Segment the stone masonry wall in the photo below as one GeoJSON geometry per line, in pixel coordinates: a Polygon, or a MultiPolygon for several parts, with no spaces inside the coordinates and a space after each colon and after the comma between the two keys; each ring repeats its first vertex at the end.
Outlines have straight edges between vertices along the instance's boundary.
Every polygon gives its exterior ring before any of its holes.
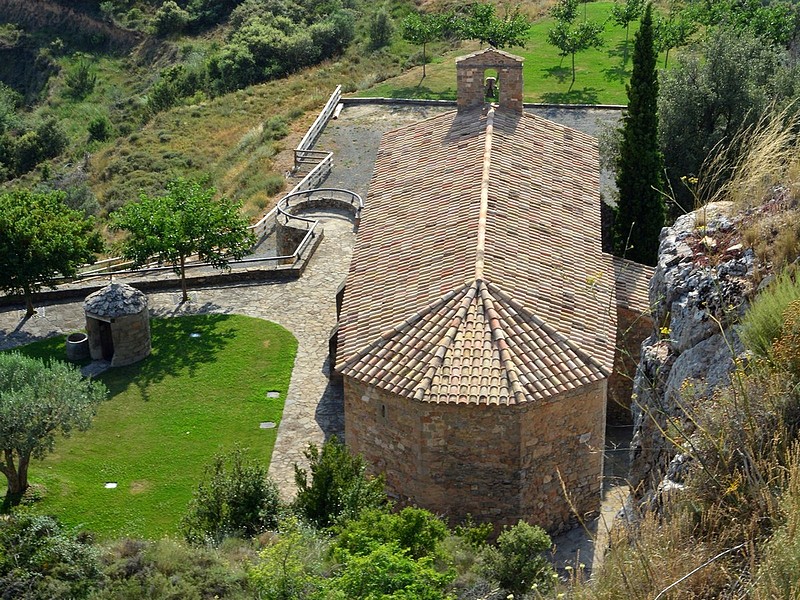
{"type": "Polygon", "coordinates": [[[562,495],[557,469],[571,486],[576,505],[582,513],[599,509],[602,454],[594,451],[603,445],[605,381],[582,392],[544,405],[486,406],[424,403],[403,398],[345,377],[345,424],[346,442],[353,452],[362,453],[374,471],[385,473],[388,492],[402,502],[412,502],[439,514],[456,523],[471,515],[479,522],[492,522],[497,526],[512,525],[522,518],[555,532],[569,525],[569,507],[562,495]]]}
{"type": "Polygon", "coordinates": [[[114,350],[114,355],[111,363],[113,367],[125,366],[139,361],[147,357],[151,351],[151,342],[149,318],[149,314],[146,310],[137,314],[120,316],[113,319],[111,327],[114,350]]]}
{"type": "Polygon", "coordinates": [[[276,230],[276,248],[278,256],[289,256],[294,253],[308,232],[308,229],[302,229],[281,224],[278,224],[276,230]]]}
{"type": "Polygon", "coordinates": [[[629,425],[633,423],[631,411],[631,396],[633,388],[633,383],[641,353],[641,343],[651,335],[653,328],[653,322],[652,317],[626,308],[617,307],[617,333],[615,347],[614,371],[609,379],[608,388],[607,414],[608,422],[615,425],[629,425]]]}
{"type": "Polygon", "coordinates": [[[575,518],[565,497],[561,481],[563,480],[572,504],[581,517],[597,513],[600,507],[605,435],[606,380],[601,380],[570,394],[564,394],[552,401],[537,405],[526,405],[520,417],[521,428],[522,516],[529,521],[540,524],[551,532],[562,531],[575,524],[575,518]]]}
{"type": "Polygon", "coordinates": [[[522,63],[490,51],[483,53],[477,53],[461,59],[456,63],[457,77],[457,103],[459,109],[481,106],[485,103],[485,93],[484,74],[487,69],[496,69],[499,88],[499,106],[522,113],[523,109],[522,63]]]}

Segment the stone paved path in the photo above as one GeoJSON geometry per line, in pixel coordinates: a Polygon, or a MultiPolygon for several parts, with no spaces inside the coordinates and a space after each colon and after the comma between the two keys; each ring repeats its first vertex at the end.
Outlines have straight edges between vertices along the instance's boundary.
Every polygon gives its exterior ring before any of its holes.
{"type": "MultiPolygon", "coordinates": [[[[181,305],[179,291],[152,293],[148,295],[151,308],[155,316],[174,316],[201,313],[235,313],[274,321],[290,330],[298,339],[298,352],[270,466],[270,475],[278,484],[284,497],[289,499],[294,491],[293,463],[305,464],[303,453],[309,442],[320,444],[331,434],[343,435],[343,408],[341,394],[328,384],[328,337],[336,322],[335,292],[346,276],[355,236],[350,218],[345,212],[325,211],[304,214],[320,218],[324,226],[324,238],[301,278],[287,282],[274,282],[190,290],[191,303],[181,305]]],[[[37,306],[39,313],[28,320],[23,319],[24,309],[0,307],[0,349],[13,347],[46,337],[82,329],[85,325],[81,301],[37,306]]]]}

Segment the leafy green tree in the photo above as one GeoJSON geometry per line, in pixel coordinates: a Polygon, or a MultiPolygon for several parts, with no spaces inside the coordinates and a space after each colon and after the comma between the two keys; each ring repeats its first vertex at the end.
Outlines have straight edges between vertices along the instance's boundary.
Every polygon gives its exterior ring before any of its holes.
{"type": "Polygon", "coordinates": [[[630,24],[641,16],[644,4],[644,0],[627,0],[623,3],[615,1],[611,9],[611,15],[614,22],[618,25],[625,28],[626,34],[625,41],[623,63],[627,62],[628,43],[629,35],[629,28],[630,24]]]}
{"type": "Polygon", "coordinates": [[[371,478],[366,475],[366,464],[362,456],[352,456],[346,447],[334,436],[323,445],[321,450],[311,443],[304,453],[309,462],[309,471],[295,465],[295,478],[297,493],[293,506],[297,513],[317,527],[326,528],[348,519],[357,518],[364,509],[381,507],[386,501],[383,476],[371,478]]]}
{"type": "Polygon", "coordinates": [[[616,167],[616,180],[619,196],[615,212],[614,231],[614,246],[617,254],[647,265],[656,265],[659,235],[665,220],[665,207],[662,193],[663,185],[663,158],[659,148],[657,104],[658,100],[658,76],[656,70],[656,56],[653,40],[652,6],[649,2],[644,10],[639,30],[635,35],[632,78],[627,88],[628,108],[624,117],[619,155],[616,167]]]}
{"type": "Polygon", "coordinates": [[[267,477],[267,467],[252,459],[248,459],[241,447],[236,449],[226,456],[218,454],[209,466],[190,503],[187,513],[181,521],[181,529],[187,541],[194,544],[210,543],[217,546],[224,538],[236,536],[248,538],[276,526],[280,505],[277,486],[267,477]]]}
{"type": "Polygon", "coordinates": [[[153,24],[155,33],[160,36],[165,36],[174,33],[179,33],[186,27],[191,18],[190,13],[183,9],[173,0],[166,0],[155,13],[153,24]]]}
{"type": "Polygon", "coordinates": [[[107,391],[102,383],[83,378],[78,370],[68,364],[56,361],[48,365],[38,359],[29,358],[16,353],[1,353],[0,358],[0,449],[3,453],[0,470],[5,475],[8,485],[4,503],[5,507],[17,505],[28,487],[28,470],[31,458],[40,459],[54,449],[57,434],[69,435],[74,428],[80,431],[88,429],[99,404],[106,397],[107,391]]]}
{"type": "Polygon", "coordinates": [[[430,13],[410,13],[401,23],[402,38],[413,44],[422,46],[423,80],[426,75],[426,65],[427,61],[426,50],[427,44],[441,39],[443,30],[445,25],[445,19],[442,15],[430,13]]]}
{"type": "Polygon", "coordinates": [[[38,164],[47,159],[55,157],[66,148],[68,141],[66,134],[55,118],[48,118],[15,136],[7,134],[0,139],[0,160],[3,164],[0,168],[5,167],[8,176],[17,177],[34,169],[38,164]]]}
{"type": "Polygon", "coordinates": [[[571,56],[571,67],[572,77],[569,92],[574,85],[576,77],[575,58],[576,54],[592,48],[600,48],[604,43],[602,37],[603,25],[585,20],[575,25],[577,13],[577,0],[561,0],[552,8],[551,13],[557,19],[554,27],[548,31],[548,42],[559,49],[562,57],[571,56]]]}
{"type": "Polygon", "coordinates": [[[545,594],[552,588],[554,571],[544,554],[552,545],[550,538],[543,529],[520,520],[517,525],[505,529],[498,538],[496,546],[487,546],[482,553],[483,568],[486,576],[495,581],[504,589],[514,594],[523,594],[535,586],[540,593],[545,594]]]}
{"type": "Polygon", "coordinates": [[[655,46],[656,52],[665,52],[664,68],[667,68],[669,56],[671,49],[685,46],[697,28],[697,24],[686,16],[686,12],[671,12],[667,18],[660,15],[655,16],[654,24],[655,46]]]}
{"type": "Polygon", "coordinates": [[[329,582],[332,593],[329,597],[344,600],[371,600],[380,598],[398,600],[446,600],[445,590],[455,577],[455,573],[452,569],[442,572],[436,570],[432,557],[425,557],[415,560],[404,550],[393,544],[381,544],[374,547],[368,554],[351,556],[344,566],[340,574],[329,582]]]}
{"type": "Polygon", "coordinates": [[[692,20],[708,27],[722,26],[740,31],[745,31],[768,42],[786,48],[795,40],[800,24],[800,15],[797,3],[780,0],[714,0],[716,1],[691,2],[688,9],[692,20]]]}
{"type": "Polygon", "coordinates": [[[255,237],[248,228],[248,222],[240,213],[240,203],[235,203],[223,198],[215,199],[216,190],[197,180],[188,180],[179,178],[167,184],[167,193],[159,197],[149,197],[142,193],[139,202],[127,204],[114,214],[111,224],[112,230],[123,230],[128,233],[121,245],[122,255],[139,267],[154,260],[172,265],[176,273],[180,276],[184,302],[189,301],[185,276],[186,259],[196,254],[200,260],[218,269],[229,269],[229,262],[246,256],[255,242],[255,237]]]}
{"type": "Polygon", "coordinates": [[[469,6],[460,20],[460,38],[465,39],[477,39],[483,44],[488,44],[496,48],[502,48],[512,46],[525,46],[530,28],[530,24],[526,17],[520,13],[518,9],[501,17],[496,14],[496,8],[494,4],[475,3],[469,6]]]}
{"type": "MultiPolygon", "coordinates": [[[[779,108],[797,96],[800,81],[797,71],[789,65],[787,53],[769,45],[746,31],[717,28],[713,35],[706,37],[696,54],[682,54],[672,68],[662,74],[658,104],[660,144],[664,158],[670,188],[674,191],[676,203],[672,212],[672,216],[695,209],[695,198],[682,182],[681,178],[701,175],[702,166],[710,155],[718,153],[724,146],[733,163],[740,150],[730,145],[739,132],[757,121],[768,107],[776,104],[779,108]]],[[[721,171],[714,174],[714,181],[703,181],[705,189],[712,189],[726,180],[728,173],[721,171]]]]}
{"type": "Polygon", "coordinates": [[[407,507],[396,513],[378,509],[364,510],[358,518],[348,521],[342,528],[333,543],[334,554],[367,555],[377,546],[383,544],[394,544],[403,551],[407,552],[409,557],[416,560],[426,556],[437,557],[440,553],[440,545],[448,534],[448,529],[445,523],[434,514],[426,510],[414,507],[407,507]]]}
{"type": "Polygon", "coordinates": [[[102,240],[94,228],[94,221],[80,212],[69,208],[63,202],[65,195],[60,192],[39,193],[25,190],[0,193],[0,289],[12,294],[19,293],[24,295],[28,317],[35,313],[31,296],[43,286],[54,287],[56,279],[60,276],[70,277],[76,275],[79,265],[94,262],[96,253],[102,250],[102,240]]]}
{"type": "Polygon", "coordinates": [[[67,530],[53,517],[36,515],[16,511],[0,520],[0,594],[2,598],[15,598],[27,600],[48,600],[60,598],[84,598],[94,589],[102,578],[98,550],[91,543],[67,530]]]}

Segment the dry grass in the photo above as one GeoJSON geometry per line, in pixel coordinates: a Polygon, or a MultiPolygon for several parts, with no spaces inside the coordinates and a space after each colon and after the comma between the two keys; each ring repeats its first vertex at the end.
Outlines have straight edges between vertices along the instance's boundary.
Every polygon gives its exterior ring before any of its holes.
{"type": "Polygon", "coordinates": [[[796,113],[797,107],[793,105],[783,110],[766,112],[759,121],[744,130],[716,152],[702,168],[698,184],[698,198],[702,204],[720,200],[731,200],[740,208],[747,208],[758,205],[770,196],[776,186],[785,186],[794,191],[800,179],[800,147],[797,142],[800,125],[800,113],[796,113]],[[731,177],[722,186],[716,184],[729,172],[731,177]]]}
{"type": "Polygon", "coordinates": [[[743,245],[753,249],[760,264],[771,272],[796,260],[800,252],[800,207],[796,198],[800,192],[800,145],[797,140],[800,129],[800,113],[796,112],[797,106],[792,105],[783,110],[768,112],[756,123],[719,148],[703,166],[699,177],[686,182],[692,187],[698,207],[717,201],[731,201],[738,212],[747,214],[739,227],[743,245]]]}
{"type": "MultiPolygon", "coordinates": [[[[631,600],[651,600],[660,592],[707,562],[719,552],[717,545],[696,538],[693,534],[695,524],[691,514],[687,510],[668,519],[662,519],[653,513],[645,514],[636,524],[617,527],[612,533],[611,547],[600,569],[589,582],[577,584],[574,590],[574,597],[579,600],[617,600],[622,597],[631,600]]],[[[730,580],[736,578],[739,559],[735,556],[718,560],[680,583],[680,587],[667,597],[673,599],[718,598],[730,580]]]]}

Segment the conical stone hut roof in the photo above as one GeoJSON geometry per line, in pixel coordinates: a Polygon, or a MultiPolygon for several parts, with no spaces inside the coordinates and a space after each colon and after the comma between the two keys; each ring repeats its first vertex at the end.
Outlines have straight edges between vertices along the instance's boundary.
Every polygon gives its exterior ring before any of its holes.
{"type": "Polygon", "coordinates": [[[147,310],[148,304],[146,295],[132,286],[122,283],[113,283],[87,296],[84,302],[84,309],[86,313],[102,317],[111,318],[137,314],[147,310]]]}

